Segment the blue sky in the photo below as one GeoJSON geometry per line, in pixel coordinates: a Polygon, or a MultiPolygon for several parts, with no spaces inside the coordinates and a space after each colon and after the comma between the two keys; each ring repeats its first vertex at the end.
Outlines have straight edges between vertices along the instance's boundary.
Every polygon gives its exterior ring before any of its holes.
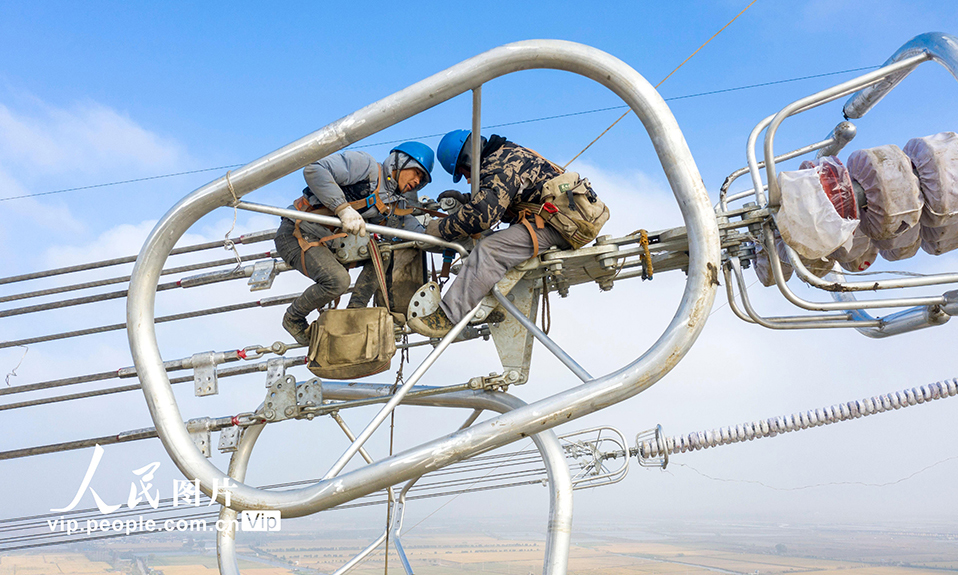
{"type": "MultiPolygon", "coordinates": [[[[0,6],[0,198],[248,162],[410,84],[493,47],[528,38],[559,38],[595,46],[626,61],[655,85],[746,5],[745,0],[709,2],[547,3],[484,2],[481,7],[449,3],[128,3],[10,3],[0,6]]],[[[864,397],[958,375],[949,361],[954,325],[879,342],[851,333],[776,333],[744,325],[719,308],[687,361],[648,393],[587,420],[621,426],[627,435],[662,421],[670,434],[715,427],[864,397]]],[[[958,14],[949,2],[759,1],[660,87],[667,98],[877,65],[913,36],[933,29],[958,34],[958,14]]],[[[927,439],[950,430],[955,406],[934,405],[753,444],[722,448],[722,453],[684,456],[686,462],[717,477],[757,477],[776,486],[898,478],[956,453],[927,439]]],[[[225,170],[0,203],[0,242],[6,276],[75,262],[135,253],[155,220],[187,193],[221,174],[225,170]]],[[[683,277],[662,277],[651,284],[622,286],[607,297],[581,293],[588,306],[559,301],[555,312],[563,344],[578,346],[595,373],[609,371],[636,357],[661,331],[673,312],[683,277]],[[604,332],[594,326],[627,309],[636,315],[626,323],[604,332]]],[[[670,102],[713,198],[726,175],[745,164],[745,141],[754,124],[792,101],[854,75],[844,74],[670,102]]],[[[612,229],[619,233],[680,224],[665,179],[638,120],[629,116],[592,147],[575,165],[614,198],[612,229]]],[[[653,516],[773,512],[800,516],[818,504],[866,504],[877,492],[836,487],[790,495],[710,482],[680,469],[673,476],[636,470],[624,484],[582,496],[583,509],[600,509],[648,490],[673,495],[696,492],[675,506],[653,502],[647,510],[653,516]]],[[[925,64],[859,123],[858,139],[843,153],[958,128],[957,82],[937,65],[925,64]]],[[[566,73],[536,70],[496,80],[484,87],[483,124],[500,124],[621,105],[606,89],[566,73]]],[[[0,450],[103,434],[150,425],[138,394],[0,414],[24,433],[2,438],[0,450]]],[[[31,349],[15,384],[112,369],[131,364],[122,333],[31,349]]],[[[614,110],[493,130],[564,164],[622,113],[614,110]]],[[[191,324],[190,335],[164,331],[173,358],[208,349],[230,349],[281,338],[276,309],[217,323],[191,324]]],[[[2,462],[0,486],[22,494],[38,481],[53,493],[69,491],[52,478],[81,474],[89,453],[2,462]]],[[[437,134],[468,125],[471,100],[466,94],[372,137],[362,144],[437,134]]],[[[0,323],[0,340],[60,330],[61,325],[122,321],[122,305],[0,323]]],[[[841,118],[839,101],[786,123],[777,141],[782,150],[820,140],[841,118]]],[[[289,469],[251,472],[251,480],[298,479],[317,470],[285,452],[283,439],[263,439],[289,469]]],[[[256,379],[213,410],[195,403],[185,410],[189,417],[254,408],[263,382],[256,379]]],[[[157,442],[115,448],[115,472],[165,457],[157,442]]],[[[251,195],[251,200],[286,206],[304,185],[298,172],[251,195]]],[[[954,515],[955,506],[919,502],[869,510],[885,519],[911,512],[919,518],[954,515]]],[[[194,241],[221,238],[233,215],[221,209],[192,230],[194,241]]],[[[465,365],[444,364],[450,378],[486,373],[487,350],[465,365]]],[[[18,497],[11,512],[28,513],[64,504],[59,500],[18,497]]],[[[911,265],[920,270],[954,268],[955,257],[932,258],[921,253],[911,265]]],[[[940,465],[914,482],[947,481],[956,468],[954,462],[940,465]]],[[[538,368],[567,387],[572,384],[539,349],[538,368]]],[[[516,393],[528,401],[555,391],[546,382],[532,383],[516,393]]],[[[240,215],[239,231],[269,228],[275,221],[240,215]]],[[[767,291],[758,300],[767,310],[790,311],[767,291]]],[[[0,367],[15,366],[21,352],[0,349],[0,367]]],[[[438,167],[432,196],[453,183],[438,167]]],[[[891,501],[907,493],[908,484],[878,492],[891,501]]],[[[217,300],[215,295],[188,301],[188,309],[217,300]]],[[[364,148],[381,159],[389,145],[364,148]]],[[[289,292],[304,286],[289,278],[289,292]]],[[[159,305],[182,310],[172,299],[159,305]]],[[[438,136],[421,140],[435,147],[438,136]]]]}

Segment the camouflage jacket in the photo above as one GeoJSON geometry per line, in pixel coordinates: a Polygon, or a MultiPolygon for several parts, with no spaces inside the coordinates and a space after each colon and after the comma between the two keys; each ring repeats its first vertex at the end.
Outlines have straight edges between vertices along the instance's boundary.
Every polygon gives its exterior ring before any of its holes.
{"type": "Polygon", "coordinates": [[[534,152],[494,134],[483,149],[480,167],[480,181],[478,193],[456,213],[442,219],[439,225],[439,231],[443,239],[451,241],[490,229],[503,220],[509,223],[515,223],[516,214],[509,208],[516,202],[539,202],[543,183],[559,175],[558,171],[546,160],[534,152]]]}

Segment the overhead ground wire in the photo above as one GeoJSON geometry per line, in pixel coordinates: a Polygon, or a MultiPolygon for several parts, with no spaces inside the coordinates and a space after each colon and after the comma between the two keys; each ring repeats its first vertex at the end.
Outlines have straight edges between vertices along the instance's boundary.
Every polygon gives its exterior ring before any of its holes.
{"type": "MultiPolygon", "coordinates": [[[[110,182],[0,198],[0,202],[35,197],[114,186],[200,173],[240,167],[245,164],[232,164],[221,166],[110,182]]],[[[665,101],[673,101],[745,90],[861,71],[875,69],[880,66],[867,66],[760,83],[664,98],[665,101]]],[[[483,126],[484,130],[565,118],[627,108],[626,104],[573,112],[483,126]]],[[[351,149],[359,149],[402,142],[410,140],[426,139],[443,136],[445,132],[377,142],[348,147],[351,149]]]]}
{"type": "MultiPolygon", "coordinates": [[[[172,177],[240,167],[245,164],[228,165],[131,179],[114,182],[104,183],[22,195],[0,198],[0,201],[14,200],[84,190],[172,177]]],[[[703,48],[749,9],[758,0],[753,0],[745,8],[697,49],[654,87],[660,86],[703,48]]],[[[483,128],[493,128],[571,116],[615,109],[614,107],[567,114],[489,126],[483,128]]],[[[441,136],[445,133],[428,135],[350,147],[354,149],[405,141],[409,139],[423,139],[441,136]]],[[[566,166],[577,158],[617,123],[629,113],[628,111],[567,163],[566,166]]],[[[728,89],[699,94],[703,95],[736,90],[728,89]]],[[[683,98],[693,97],[696,95],[690,95],[683,98]]]]}
{"type": "MultiPolygon", "coordinates": [[[[748,10],[757,0],[752,0],[748,5],[690,55],[655,86],[656,90],[667,80],[716,37],[727,28],[748,10]]],[[[617,119],[607,128],[564,165],[562,167],[564,169],[579,157],[618,123],[630,113],[632,109],[629,109],[617,119]]]]}

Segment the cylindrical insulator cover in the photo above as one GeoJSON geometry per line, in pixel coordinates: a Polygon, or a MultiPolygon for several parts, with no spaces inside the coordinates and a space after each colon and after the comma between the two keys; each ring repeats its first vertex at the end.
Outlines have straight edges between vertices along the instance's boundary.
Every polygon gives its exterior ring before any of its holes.
{"type": "Polygon", "coordinates": [[[940,255],[958,248],[958,224],[953,224],[947,227],[927,227],[921,224],[920,228],[921,248],[927,253],[934,255],[940,255]]]}
{"type": "Polygon", "coordinates": [[[853,234],[851,242],[848,242],[831,253],[828,257],[840,262],[848,262],[856,259],[865,253],[868,249],[872,240],[858,228],[853,234]]]}
{"type": "Polygon", "coordinates": [[[840,217],[853,220],[859,219],[859,210],[849,171],[836,156],[827,156],[818,159],[802,161],[799,169],[816,169],[824,192],[840,217]]]}
{"type": "Polygon", "coordinates": [[[923,225],[920,226],[920,236],[922,240],[931,242],[946,241],[958,238],[958,224],[944,227],[930,227],[923,225]]]}
{"type": "MultiPolygon", "coordinates": [[[[753,265],[756,275],[763,286],[768,287],[775,285],[775,279],[767,253],[761,243],[756,244],[756,257],[753,265]]],[[[783,242],[780,235],[776,232],[775,235],[775,243],[776,249],[781,265],[783,276],[786,282],[790,279],[793,273],[793,269],[783,242]]]]}
{"type": "Polygon", "coordinates": [[[817,259],[814,260],[805,258],[800,256],[801,261],[809,271],[811,273],[817,277],[822,278],[829,273],[834,268],[835,260],[829,258],[817,259]]]}
{"type": "Polygon", "coordinates": [[[864,271],[869,268],[876,259],[878,255],[878,249],[870,238],[859,228],[853,233],[852,243],[850,248],[844,246],[832,253],[829,257],[838,261],[844,269],[851,272],[864,271]]]}
{"type": "Polygon", "coordinates": [[[861,228],[871,239],[886,240],[900,235],[918,223],[923,205],[918,179],[912,171],[910,159],[896,145],[887,145],[869,149],[855,151],[848,157],[847,164],[852,178],[860,184],[864,191],[867,202],[865,208],[861,210],[861,228]]]}
{"type": "Polygon", "coordinates": [[[954,132],[943,132],[935,135],[909,140],[903,150],[910,158],[919,178],[924,205],[921,217],[922,225],[930,227],[945,227],[958,223],[958,135],[954,132]]]}
{"type": "Polygon", "coordinates": [[[835,157],[826,157],[815,161],[802,163],[800,171],[780,172],[778,179],[781,196],[779,208],[775,215],[776,223],[784,241],[803,257],[813,259],[825,257],[849,241],[858,223],[858,210],[850,176],[846,167],[835,157]]]}
{"type": "Polygon", "coordinates": [[[875,245],[879,248],[879,252],[882,257],[889,261],[896,261],[909,258],[916,254],[921,244],[920,231],[920,226],[916,225],[898,237],[887,240],[875,240],[875,245]]]}

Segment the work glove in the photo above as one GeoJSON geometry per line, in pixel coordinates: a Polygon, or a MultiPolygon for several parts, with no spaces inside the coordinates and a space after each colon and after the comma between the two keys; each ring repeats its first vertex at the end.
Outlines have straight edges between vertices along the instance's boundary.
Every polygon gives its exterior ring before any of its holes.
{"type": "Polygon", "coordinates": [[[470,202],[471,198],[471,193],[463,193],[459,191],[454,189],[450,189],[442,192],[438,195],[437,200],[441,202],[443,199],[450,198],[455,200],[462,204],[466,204],[470,202]]]}
{"type": "Polygon", "coordinates": [[[342,223],[342,229],[348,234],[360,236],[366,236],[367,234],[364,220],[358,212],[347,203],[343,203],[334,211],[342,223]]]}

